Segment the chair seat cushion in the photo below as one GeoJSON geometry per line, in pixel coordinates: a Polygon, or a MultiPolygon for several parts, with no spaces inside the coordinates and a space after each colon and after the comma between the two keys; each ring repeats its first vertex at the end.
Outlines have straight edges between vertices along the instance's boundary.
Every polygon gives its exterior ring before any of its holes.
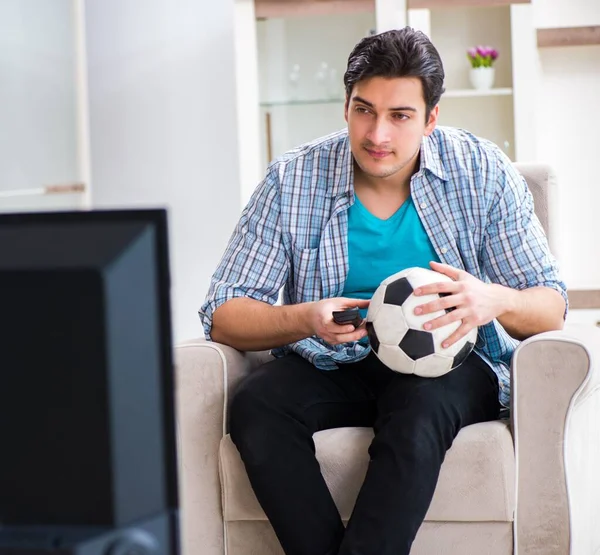
{"type": "MultiPolygon", "coordinates": [[[[477,424],[463,428],[456,438],[444,461],[435,494],[425,520],[451,522],[512,521],[515,507],[515,460],[512,436],[505,420],[477,424]]],[[[343,519],[348,520],[366,473],[369,460],[368,448],[373,436],[372,428],[338,428],[319,432],[314,435],[317,456],[324,477],[343,519]]],[[[220,469],[223,498],[224,518],[229,521],[244,520],[266,520],[265,516],[253,492],[237,449],[227,435],[222,439],[220,449],[220,469]]]]}

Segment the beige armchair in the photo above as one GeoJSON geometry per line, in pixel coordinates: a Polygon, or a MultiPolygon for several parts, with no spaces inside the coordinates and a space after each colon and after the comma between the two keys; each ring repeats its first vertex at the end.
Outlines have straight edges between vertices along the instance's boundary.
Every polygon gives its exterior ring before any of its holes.
{"type": "MultiPolygon", "coordinates": [[[[444,462],[433,501],[411,551],[412,555],[600,555],[600,358],[600,330],[588,325],[538,335],[522,343],[514,356],[512,368],[512,419],[470,425],[460,432],[444,462]]],[[[273,555],[282,553],[278,541],[254,495],[238,453],[227,433],[227,409],[229,396],[241,378],[270,356],[266,353],[243,353],[219,344],[196,340],[176,347],[178,419],[182,513],[182,543],[185,555],[273,555]]],[[[344,521],[348,520],[368,465],[367,448],[374,434],[368,428],[339,428],[314,434],[320,466],[344,521]]],[[[545,166],[519,166],[535,196],[536,210],[543,224],[547,226],[547,195],[552,176],[545,166]]]]}

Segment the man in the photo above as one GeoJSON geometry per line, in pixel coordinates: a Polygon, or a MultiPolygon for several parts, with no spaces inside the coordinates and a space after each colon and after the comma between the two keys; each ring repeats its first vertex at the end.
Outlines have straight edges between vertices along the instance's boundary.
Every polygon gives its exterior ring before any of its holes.
{"type": "Polygon", "coordinates": [[[425,34],[407,28],[363,39],[351,53],[345,77],[347,130],[299,147],[274,162],[243,213],[215,275],[201,314],[207,338],[244,350],[272,349],[276,358],[253,372],[240,386],[231,402],[230,432],[244,462],[251,484],[287,555],[407,555],[431,501],[445,453],[462,426],[497,418],[509,399],[509,361],[519,340],[540,332],[563,328],[567,297],[525,183],[497,147],[462,130],[436,127],[445,73],[438,53],[425,34]],[[429,330],[461,319],[462,325],[444,342],[449,345],[479,325],[478,346],[460,367],[436,379],[393,373],[370,352],[364,326],[336,325],[331,312],[355,306],[365,309],[373,292],[385,277],[411,266],[430,267],[453,278],[452,283],[424,286],[415,294],[448,293],[443,299],[416,307],[417,315],[455,308],[423,326],[429,330]],[[319,430],[345,426],[372,426],[375,432],[367,474],[346,530],[328,491],[315,458],[312,435],[319,430]],[[283,286],[283,306],[273,306],[283,286]]]}

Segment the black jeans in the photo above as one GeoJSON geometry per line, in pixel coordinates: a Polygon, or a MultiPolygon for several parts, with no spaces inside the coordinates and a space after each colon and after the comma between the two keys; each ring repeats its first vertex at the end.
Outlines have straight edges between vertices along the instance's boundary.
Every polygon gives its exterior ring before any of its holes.
{"type": "Polygon", "coordinates": [[[292,555],[407,555],[430,504],[444,457],[460,429],[469,424],[496,419],[499,415],[498,382],[494,373],[480,357],[472,353],[460,367],[438,378],[426,378],[395,373],[386,367],[372,354],[360,362],[342,365],[339,370],[321,371],[295,354],[271,361],[258,368],[241,383],[232,400],[230,411],[230,434],[240,453],[255,494],[271,523],[286,554],[292,555]],[[367,473],[346,530],[320,471],[312,435],[319,430],[346,426],[374,427],[375,435],[369,449],[370,460],[367,473]]]}

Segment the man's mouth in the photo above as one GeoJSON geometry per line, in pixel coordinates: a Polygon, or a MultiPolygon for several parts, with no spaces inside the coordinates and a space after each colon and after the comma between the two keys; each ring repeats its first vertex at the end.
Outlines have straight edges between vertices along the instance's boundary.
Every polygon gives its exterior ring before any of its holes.
{"type": "Polygon", "coordinates": [[[365,146],[365,149],[369,154],[371,156],[374,158],[381,159],[391,154],[391,151],[385,150],[381,150],[366,148],[365,146]]]}

